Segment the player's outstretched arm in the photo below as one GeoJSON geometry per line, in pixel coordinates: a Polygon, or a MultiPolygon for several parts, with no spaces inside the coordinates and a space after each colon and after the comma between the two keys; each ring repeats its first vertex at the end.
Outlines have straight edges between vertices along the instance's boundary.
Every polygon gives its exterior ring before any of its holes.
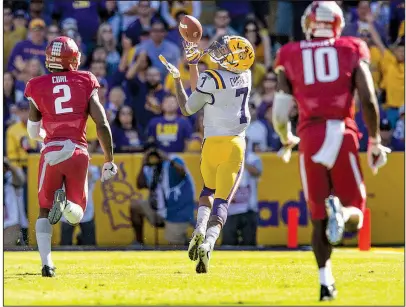
{"type": "Polygon", "coordinates": [[[369,134],[367,157],[369,166],[372,170],[373,174],[377,174],[379,168],[385,165],[387,161],[387,153],[391,153],[391,150],[385,146],[381,145],[381,141],[379,125],[380,119],[378,103],[376,98],[372,76],[368,65],[365,61],[361,61],[355,72],[355,86],[358,91],[358,95],[361,102],[364,120],[369,134]]]}
{"type": "Polygon", "coordinates": [[[288,163],[290,161],[292,149],[299,143],[300,139],[292,134],[291,129],[291,124],[289,120],[289,115],[294,103],[290,84],[283,70],[278,71],[277,89],[277,93],[275,94],[273,106],[272,119],[273,126],[275,130],[278,134],[283,145],[278,154],[284,162],[288,163]]]}
{"type": "Polygon", "coordinates": [[[368,130],[369,136],[376,138],[380,136],[379,125],[379,109],[376,95],[375,94],[373,79],[370,71],[368,63],[361,61],[355,72],[355,84],[362,107],[363,115],[366,126],[368,130]]]}
{"type": "Polygon", "coordinates": [[[182,82],[180,78],[180,72],[175,66],[168,62],[166,60],[161,54],[159,57],[161,61],[165,66],[174,79],[175,83],[175,87],[177,100],[182,113],[185,116],[190,116],[198,111],[210,100],[211,94],[205,94],[198,90],[194,91],[190,97],[188,97],[184,89],[182,82]]]}
{"type": "Polygon", "coordinates": [[[288,136],[290,131],[289,118],[289,114],[293,106],[293,98],[291,94],[291,89],[289,83],[285,74],[283,70],[278,72],[277,81],[277,90],[274,101],[272,116],[272,120],[274,128],[279,135],[283,144],[285,144],[288,140],[288,136]]]}
{"type": "Polygon", "coordinates": [[[199,49],[197,44],[185,41],[183,41],[183,46],[188,64],[189,65],[190,83],[191,88],[192,92],[196,90],[198,78],[199,78],[198,64],[204,53],[199,49]]]}
{"type": "Polygon", "coordinates": [[[90,97],[89,108],[89,113],[96,125],[98,138],[104,153],[105,158],[105,162],[113,162],[113,146],[111,130],[103,107],[99,100],[98,94],[96,93],[90,97]]]}
{"type": "Polygon", "coordinates": [[[196,91],[193,92],[189,98],[184,90],[182,83],[179,78],[179,82],[175,79],[176,90],[176,94],[181,111],[184,116],[189,116],[196,113],[204,107],[206,103],[214,103],[212,96],[214,96],[209,93],[205,93],[196,88],[196,91]]]}
{"type": "Polygon", "coordinates": [[[175,82],[176,95],[178,103],[182,113],[185,116],[187,116],[192,115],[188,113],[186,109],[186,105],[188,98],[188,97],[185,91],[181,80],[180,77],[178,78],[174,78],[175,82]]]}

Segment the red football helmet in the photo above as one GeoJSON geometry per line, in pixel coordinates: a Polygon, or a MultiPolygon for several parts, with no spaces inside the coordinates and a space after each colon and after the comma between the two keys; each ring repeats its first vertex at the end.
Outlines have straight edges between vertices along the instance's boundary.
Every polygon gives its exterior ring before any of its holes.
{"type": "Polygon", "coordinates": [[[335,1],[315,1],[306,8],[301,20],[302,29],[305,35],[307,40],[309,40],[313,37],[314,38],[335,38],[340,36],[343,29],[345,25],[345,22],[342,10],[335,1]]]}
{"type": "Polygon", "coordinates": [[[45,65],[48,70],[52,71],[52,69],[65,70],[74,71],[72,70],[77,70],[80,64],[80,60],[81,54],[74,40],[65,36],[61,36],[56,38],[50,42],[46,49],[46,56],[45,65]]]}

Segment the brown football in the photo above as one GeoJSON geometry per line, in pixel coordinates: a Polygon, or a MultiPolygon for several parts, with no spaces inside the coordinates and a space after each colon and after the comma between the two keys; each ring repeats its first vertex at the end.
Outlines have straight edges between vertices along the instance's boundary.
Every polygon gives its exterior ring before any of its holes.
{"type": "Polygon", "coordinates": [[[194,17],[189,15],[184,15],[179,24],[179,31],[184,40],[188,41],[189,42],[198,43],[200,40],[202,36],[202,26],[198,19],[194,17]]]}

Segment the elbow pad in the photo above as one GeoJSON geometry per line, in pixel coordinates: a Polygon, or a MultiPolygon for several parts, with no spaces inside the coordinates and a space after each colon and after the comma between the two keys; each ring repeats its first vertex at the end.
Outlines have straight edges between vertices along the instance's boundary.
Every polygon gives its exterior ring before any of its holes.
{"type": "Polygon", "coordinates": [[[289,120],[289,114],[293,105],[293,99],[292,95],[288,94],[285,93],[280,91],[280,92],[275,93],[272,112],[272,120],[274,124],[283,124],[288,122],[289,120]]]}
{"type": "Polygon", "coordinates": [[[27,123],[27,130],[28,134],[31,139],[38,139],[42,140],[45,139],[46,135],[46,134],[45,130],[41,128],[41,121],[35,122],[28,120],[27,123]]]}
{"type": "Polygon", "coordinates": [[[39,137],[40,131],[41,122],[40,121],[36,122],[33,122],[29,120],[27,122],[27,130],[28,134],[31,139],[36,139],[39,137]]]}

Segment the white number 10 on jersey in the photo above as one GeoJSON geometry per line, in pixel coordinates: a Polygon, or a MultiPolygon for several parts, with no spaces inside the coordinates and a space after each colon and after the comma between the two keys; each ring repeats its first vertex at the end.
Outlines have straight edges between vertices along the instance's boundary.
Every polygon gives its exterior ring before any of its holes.
{"type": "Polygon", "coordinates": [[[304,75],[304,84],[309,85],[314,84],[316,80],[323,83],[332,82],[338,79],[339,75],[338,59],[337,50],[333,47],[323,47],[314,50],[314,55],[312,49],[306,49],[302,50],[303,65],[304,75]]]}

